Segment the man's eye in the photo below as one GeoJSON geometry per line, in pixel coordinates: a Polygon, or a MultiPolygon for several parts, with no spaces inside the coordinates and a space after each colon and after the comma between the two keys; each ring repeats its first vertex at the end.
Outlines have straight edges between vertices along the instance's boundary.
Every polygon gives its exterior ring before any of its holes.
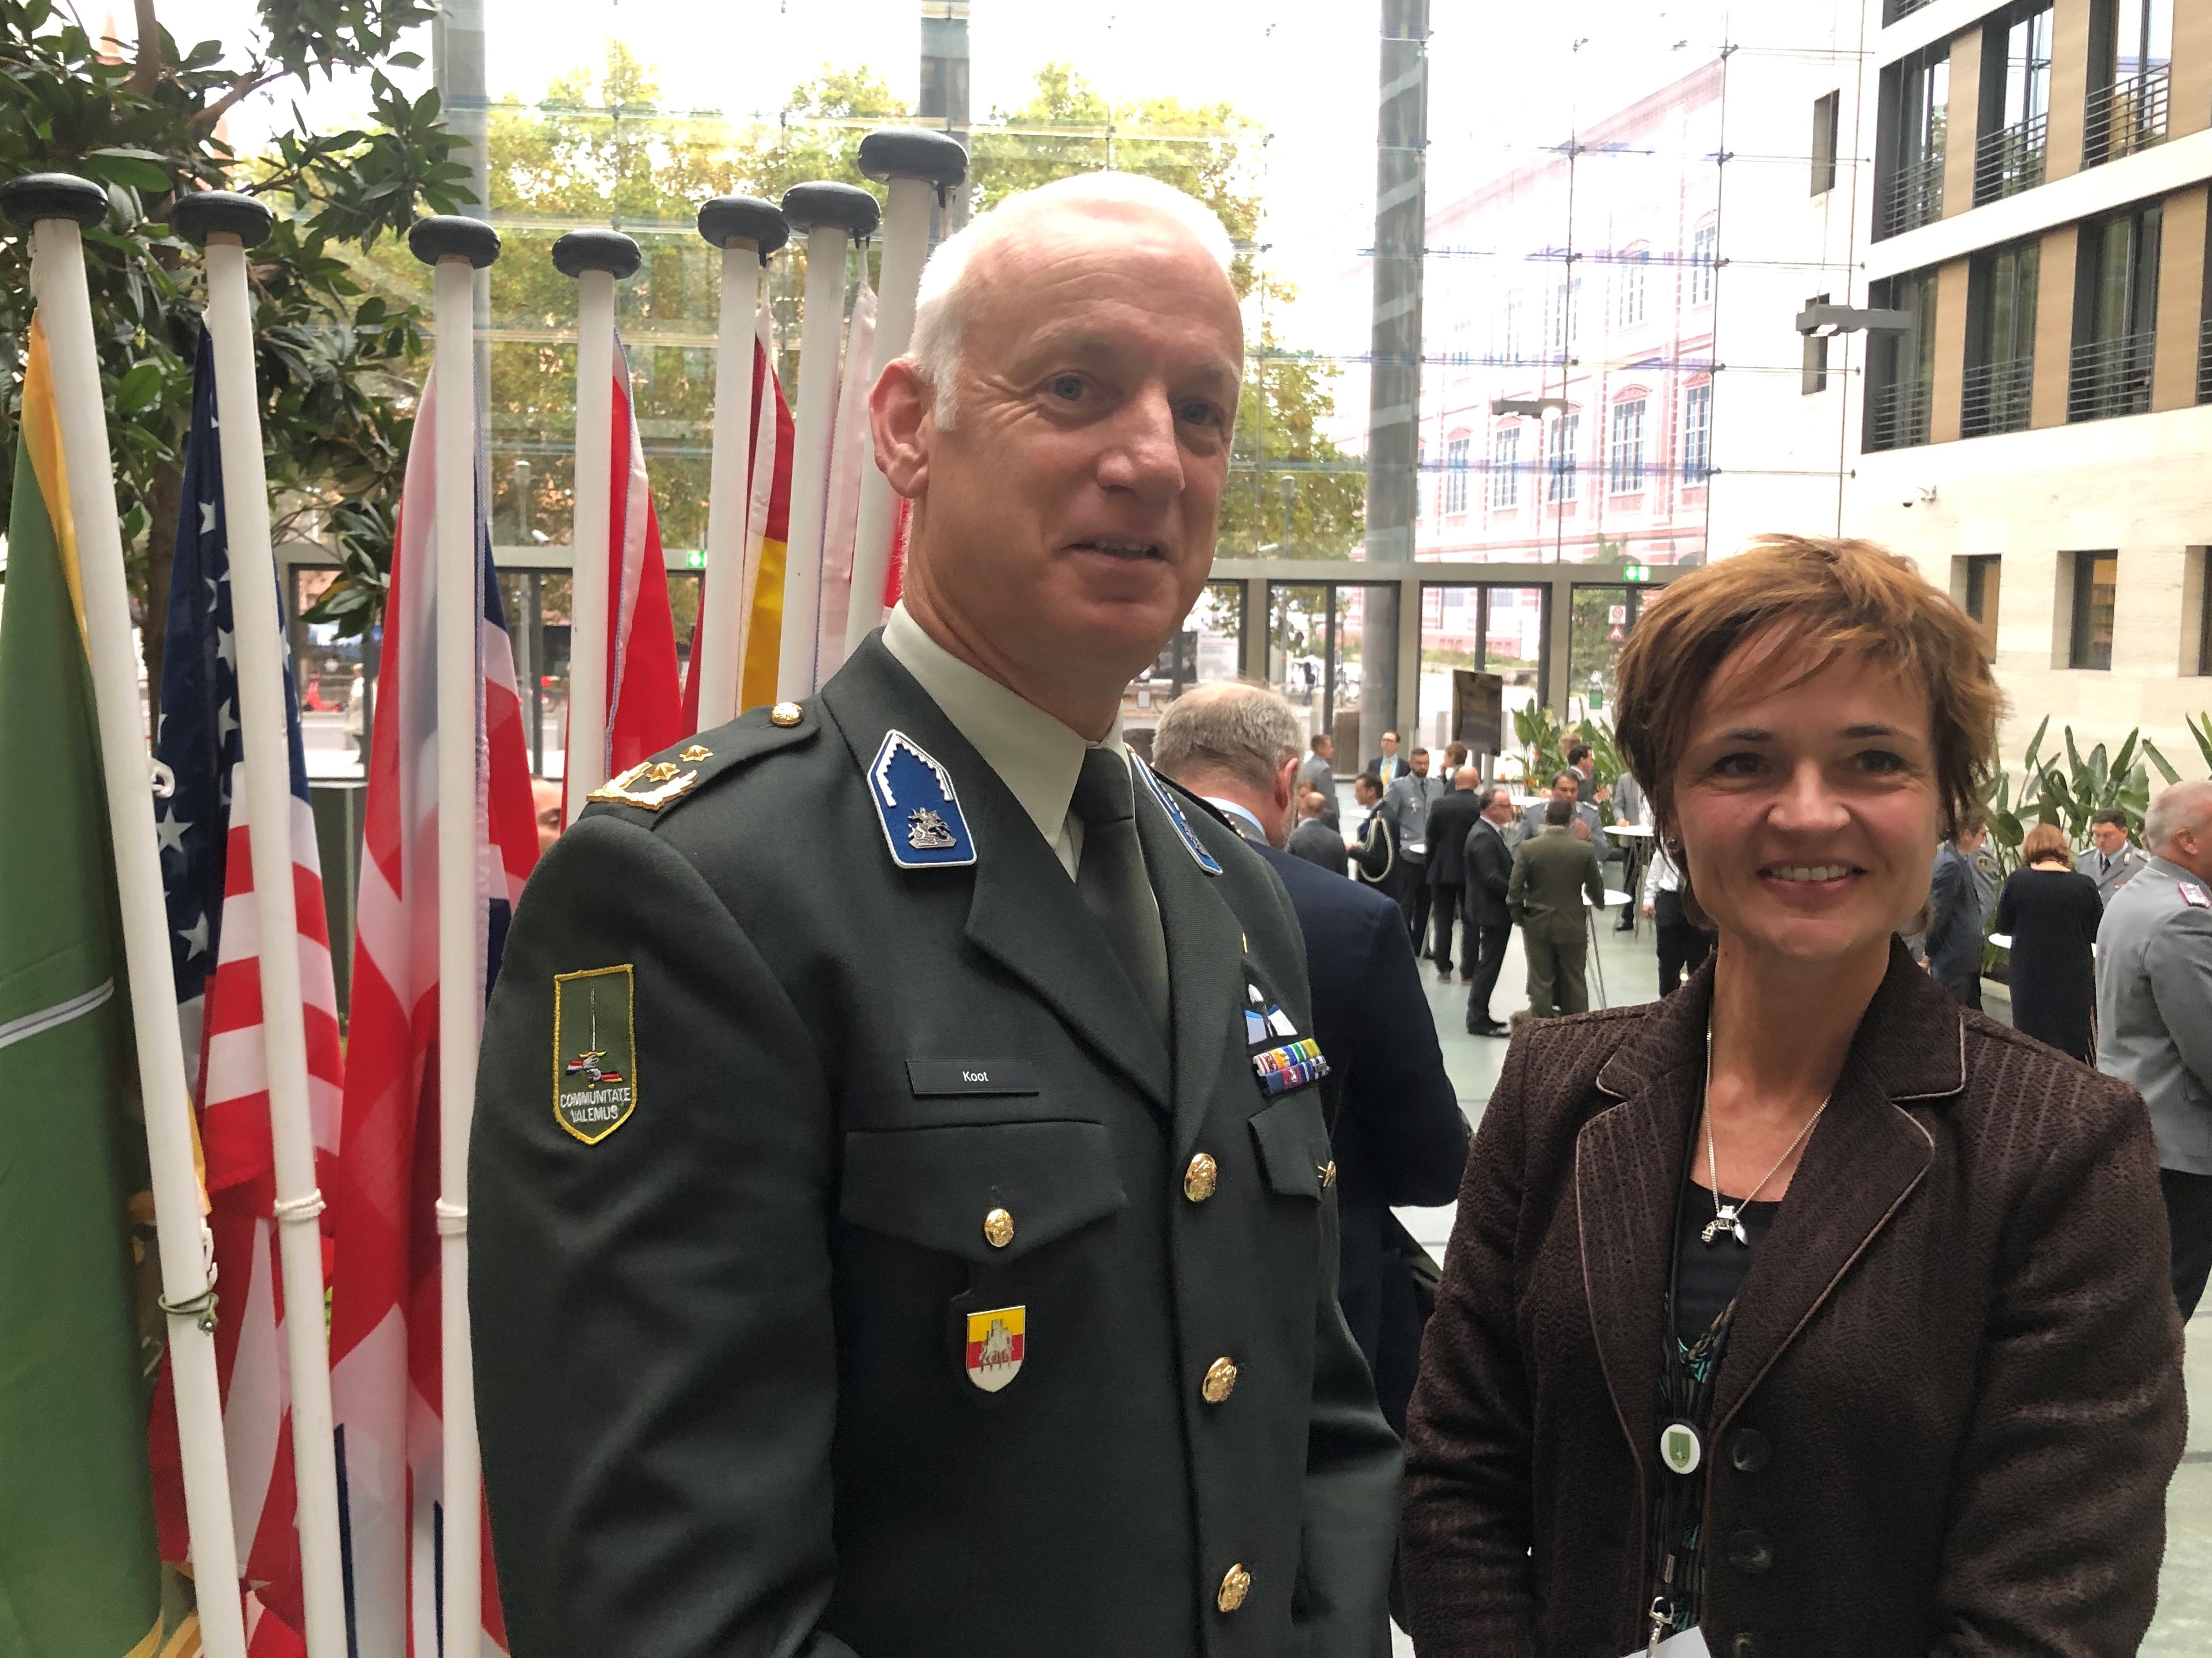
{"type": "Polygon", "coordinates": [[[1081,376],[1074,374],[1060,374],[1054,377],[1048,383],[1048,390],[1053,396],[1068,401],[1073,401],[1081,398],[1085,388],[1081,376]]]}
{"type": "Polygon", "coordinates": [[[1201,401],[1195,401],[1184,404],[1178,416],[1187,422],[1203,425],[1219,425],[1222,421],[1221,412],[1213,404],[1201,401]]]}

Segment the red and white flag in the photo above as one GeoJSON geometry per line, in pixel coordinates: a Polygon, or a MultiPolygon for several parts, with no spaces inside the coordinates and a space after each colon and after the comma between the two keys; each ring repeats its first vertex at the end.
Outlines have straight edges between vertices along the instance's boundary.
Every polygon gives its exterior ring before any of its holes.
{"type": "Polygon", "coordinates": [[[610,706],[604,728],[607,734],[606,775],[616,775],[696,730],[696,718],[687,724],[678,674],[665,556],[632,402],[627,350],[617,337],[614,368],[608,592],[615,610],[608,629],[610,706]]]}
{"type": "Polygon", "coordinates": [[[369,767],[339,1164],[330,1187],[333,1239],[331,1351],[351,1658],[433,1658],[439,1648],[439,1547],[443,1539],[471,1536],[482,1558],[484,1650],[505,1651],[505,1638],[483,1509],[458,1523],[442,1507],[440,1255],[434,1206],[439,1195],[437,821],[443,805],[473,811],[478,855],[477,903],[487,992],[497,972],[508,919],[538,853],[534,815],[513,658],[498,598],[481,478],[475,503],[479,603],[473,618],[483,690],[472,729],[442,733],[435,702],[435,405],[428,374],[410,450],[385,618],[379,705],[369,767]],[[477,753],[476,799],[441,804],[435,786],[440,740],[469,742],[477,753]]]}

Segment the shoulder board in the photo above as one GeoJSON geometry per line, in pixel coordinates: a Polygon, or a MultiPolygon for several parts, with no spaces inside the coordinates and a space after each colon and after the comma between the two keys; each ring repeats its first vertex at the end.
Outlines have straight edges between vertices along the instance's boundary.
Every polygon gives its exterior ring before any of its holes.
{"type": "Polygon", "coordinates": [[[702,792],[716,780],[766,756],[811,740],[820,729],[819,714],[811,702],[755,708],[721,727],[694,736],[623,771],[589,794],[585,817],[617,810],[639,822],[652,822],[702,792]]]}
{"type": "Polygon", "coordinates": [[[1129,756],[1135,775],[1146,784],[1168,816],[1177,835],[1199,868],[1209,876],[1219,876],[1224,868],[1192,828],[1170,788],[1141,757],[1133,753],[1129,756]]]}
{"type": "Polygon", "coordinates": [[[2177,890],[2184,903],[2195,908],[2212,908],[2212,894],[2202,884],[2186,881],[2177,883],[2177,890]]]}

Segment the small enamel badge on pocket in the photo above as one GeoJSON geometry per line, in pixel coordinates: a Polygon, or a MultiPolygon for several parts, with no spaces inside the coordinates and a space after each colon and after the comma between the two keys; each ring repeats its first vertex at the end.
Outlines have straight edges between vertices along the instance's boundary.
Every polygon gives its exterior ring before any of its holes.
{"type": "Polygon", "coordinates": [[[622,1125],[634,1111],[637,1096],[634,1021],[634,974],[630,963],[555,976],[553,1104],[556,1118],[566,1133],[587,1145],[597,1144],[622,1125]]]}
{"type": "Polygon", "coordinates": [[[1006,1387],[1019,1371],[1025,1354],[1025,1306],[1017,1306],[969,1313],[967,1317],[964,1365],[968,1375],[976,1387],[988,1393],[994,1393],[1006,1387]]]}

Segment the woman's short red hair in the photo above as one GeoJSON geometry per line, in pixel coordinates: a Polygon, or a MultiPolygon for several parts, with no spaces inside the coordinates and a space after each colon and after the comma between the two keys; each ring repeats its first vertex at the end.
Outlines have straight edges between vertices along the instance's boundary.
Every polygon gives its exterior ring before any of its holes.
{"type": "Polygon", "coordinates": [[[2021,848],[2021,862],[2027,865],[2045,859],[2064,859],[2070,864],[2072,858],[2071,847],[2064,830],[2055,823],[2039,822],[2027,829],[2021,848]]]}
{"type": "Polygon", "coordinates": [[[1674,824],[1674,780],[1698,701],[1727,658],[1753,638],[1772,643],[1775,663],[1789,665],[1787,683],[1799,683],[1844,655],[1860,655],[1917,680],[1929,694],[1936,782],[1946,839],[1976,811],[1991,769],[2003,699],[1985,657],[1982,634],[1948,597],[1929,584],[1909,561],[1864,541],[1772,535],[1756,538],[1740,554],[1709,563],[1648,597],[1617,665],[1615,741],[1664,829],[1674,824]]]}

